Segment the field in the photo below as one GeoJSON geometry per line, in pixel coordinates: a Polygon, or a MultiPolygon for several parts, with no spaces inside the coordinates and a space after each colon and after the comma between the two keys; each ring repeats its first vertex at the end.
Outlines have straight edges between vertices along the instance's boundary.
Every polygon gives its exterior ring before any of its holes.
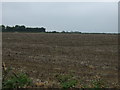
{"type": "MultiPolygon", "coordinates": [[[[7,67],[12,67],[16,72],[18,71],[22,71],[27,73],[33,80],[33,82],[37,82],[39,81],[43,82],[47,82],[45,86],[42,87],[59,87],[59,84],[55,77],[58,75],[73,75],[79,82],[87,85],[96,75],[98,76],[106,82],[109,87],[113,87],[118,81],[118,36],[114,34],[74,34],[54,33],[3,33],[2,38],[3,41],[2,45],[2,51],[3,55],[2,57],[7,67]]],[[[79,89],[80,85],[81,84],[79,84],[75,86],[79,89]]]]}

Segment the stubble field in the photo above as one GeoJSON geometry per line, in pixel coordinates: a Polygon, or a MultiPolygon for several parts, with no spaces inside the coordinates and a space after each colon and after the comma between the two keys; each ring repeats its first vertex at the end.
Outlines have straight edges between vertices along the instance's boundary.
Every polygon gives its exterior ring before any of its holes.
{"type": "MultiPolygon", "coordinates": [[[[3,33],[2,36],[2,41],[3,39],[2,46],[2,59],[5,63],[7,67],[12,67],[16,72],[18,71],[22,71],[27,73],[33,80],[33,82],[41,81],[42,82],[47,82],[46,86],[43,87],[59,87],[59,83],[57,82],[56,77],[58,75],[73,75],[78,81],[80,83],[87,84],[89,84],[92,79],[97,75],[98,76],[106,82],[109,87],[112,87],[113,84],[118,82],[118,36],[114,34],[74,34],[54,33],[3,33]]],[[[79,84],[75,86],[80,88],[80,84],[79,84]]]]}

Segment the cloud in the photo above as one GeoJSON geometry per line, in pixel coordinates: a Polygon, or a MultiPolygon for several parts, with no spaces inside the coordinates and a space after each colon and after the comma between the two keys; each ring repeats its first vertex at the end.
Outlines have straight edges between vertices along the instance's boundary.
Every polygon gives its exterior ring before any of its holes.
{"type": "Polygon", "coordinates": [[[117,3],[109,2],[105,3],[105,2],[100,3],[96,3],[90,2],[92,3],[78,2],[71,3],[71,2],[49,2],[44,3],[42,2],[37,3],[35,2],[17,2],[12,3],[4,2],[3,5],[3,24],[7,25],[11,25],[22,24],[29,26],[43,26],[47,28],[49,30],[56,30],[60,31],[64,30],[68,31],[75,30],[86,32],[117,32],[117,19],[118,21],[117,12],[117,3]]]}

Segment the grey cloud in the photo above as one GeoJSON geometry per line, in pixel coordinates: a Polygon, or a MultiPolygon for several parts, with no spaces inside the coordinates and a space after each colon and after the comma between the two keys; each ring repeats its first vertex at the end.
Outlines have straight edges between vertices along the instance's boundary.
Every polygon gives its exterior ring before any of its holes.
{"type": "Polygon", "coordinates": [[[41,3],[43,2],[36,3],[24,2],[20,2],[12,3],[4,2],[2,6],[3,6],[3,24],[7,25],[11,25],[22,24],[28,26],[43,26],[47,28],[47,30],[56,30],[61,31],[63,30],[68,31],[72,31],[76,30],[84,32],[115,32],[119,31],[117,29],[118,26],[117,21],[118,20],[117,13],[117,3],[110,2],[96,3],[92,3],[75,2],[77,3],[69,2],[56,2],[58,3],[53,2],[47,3],[49,2],[41,3]]]}

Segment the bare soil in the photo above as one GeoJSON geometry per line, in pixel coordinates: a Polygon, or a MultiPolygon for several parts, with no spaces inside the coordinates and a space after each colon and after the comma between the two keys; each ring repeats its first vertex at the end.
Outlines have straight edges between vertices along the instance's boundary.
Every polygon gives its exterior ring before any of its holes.
{"type": "MultiPolygon", "coordinates": [[[[2,55],[3,61],[8,67],[12,67],[16,72],[19,71],[23,71],[27,73],[34,81],[35,82],[39,81],[43,82],[47,82],[46,87],[59,87],[59,84],[56,79],[56,75],[66,74],[69,75],[73,75],[79,81],[85,84],[89,83],[96,75],[100,76],[105,81],[109,87],[112,87],[114,83],[118,83],[118,35],[112,34],[74,34],[54,33],[3,33],[2,36],[2,55]]],[[[75,87],[80,87],[80,84],[75,87]]]]}

